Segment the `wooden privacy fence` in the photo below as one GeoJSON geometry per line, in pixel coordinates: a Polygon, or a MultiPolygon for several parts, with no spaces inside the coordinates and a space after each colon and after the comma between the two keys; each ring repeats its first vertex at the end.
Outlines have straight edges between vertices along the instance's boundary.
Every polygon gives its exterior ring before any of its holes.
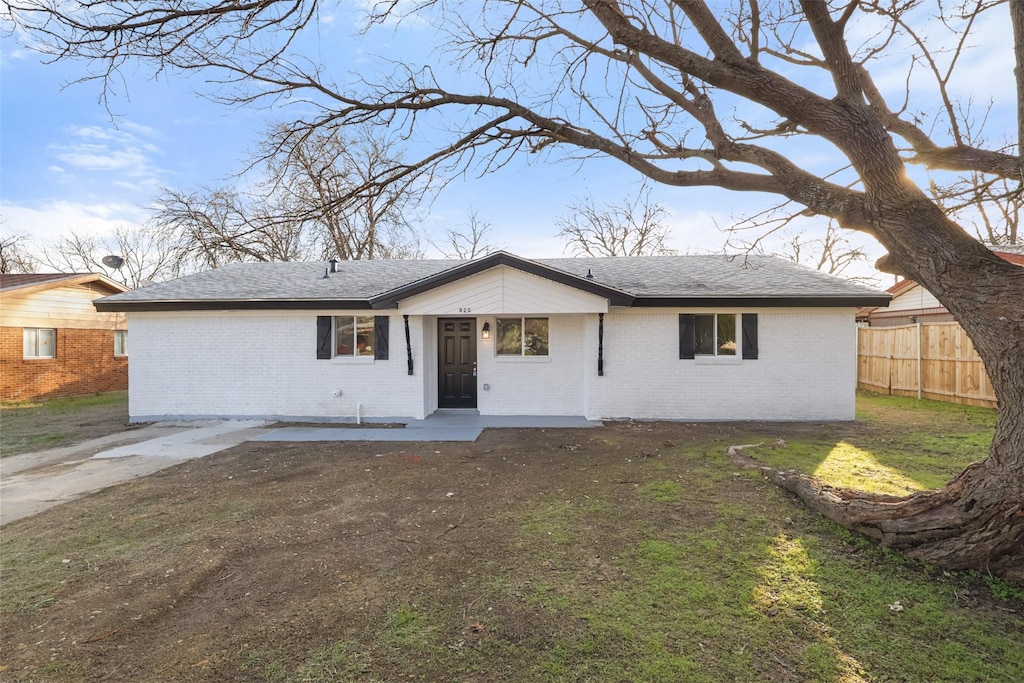
{"type": "Polygon", "coordinates": [[[947,402],[996,408],[996,397],[981,360],[963,329],[956,322],[943,322],[881,328],[858,328],[858,388],[898,396],[912,396],[947,402]]]}

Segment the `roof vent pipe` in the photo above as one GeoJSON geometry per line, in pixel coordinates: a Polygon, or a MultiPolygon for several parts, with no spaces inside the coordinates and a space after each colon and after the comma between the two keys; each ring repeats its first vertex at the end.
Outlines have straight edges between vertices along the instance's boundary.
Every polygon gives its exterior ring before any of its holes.
{"type": "Polygon", "coordinates": [[[588,271],[586,277],[588,279],[594,279],[594,276],[590,268],[588,268],[588,271]]]}
{"type": "Polygon", "coordinates": [[[329,268],[329,273],[337,273],[338,259],[332,258],[329,262],[330,267],[329,268]]]}

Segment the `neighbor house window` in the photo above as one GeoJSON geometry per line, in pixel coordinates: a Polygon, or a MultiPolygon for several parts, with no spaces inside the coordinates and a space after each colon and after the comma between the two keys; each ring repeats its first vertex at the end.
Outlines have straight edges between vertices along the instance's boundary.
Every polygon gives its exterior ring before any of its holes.
{"type": "Polygon", "coordinates": [[[693,359],[697,357],[740,357],[747,360],[756,360],[758,356],[758,313],[731,314],[697,314],[685,313],[679,315],[679,359],[693,359]]]}
{"type": "Polygon", "coordinates": [[[114,330],[114,356],[128,356],[128,349],[127,330],[114,330]]]}
{"type": "Polygon", "coordinates": [[[23,336],[23,358],[55,358],[56,336],[56,330],[45,328],[25,328],[23,336]]]}
{"type": "Polygon", "coordinates": [[[349,357],[358,356],[374,356],[375,316],[335,316],[335,356],[349,357]]]}
{"type": "Polygon", "coordinates": [[[496,323],[496,351],[498,356],[549,356],[549,325],[548,318],[525,318],[497,318],[496,323]]]}

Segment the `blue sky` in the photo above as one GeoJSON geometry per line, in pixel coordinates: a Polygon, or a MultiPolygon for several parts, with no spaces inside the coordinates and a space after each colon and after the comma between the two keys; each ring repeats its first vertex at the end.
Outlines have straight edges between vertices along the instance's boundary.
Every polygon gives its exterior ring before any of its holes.
{"type": "MultiPolygon", "coordinates": [[[[225,184],[243,165],[248,151],[268,124],[288,117],[289,111],[231,109],[196,96],[195,91],[206,87],[198,78],[170,74],[153,79],[143,66],[129,65],[121,92],[104,107],[98,83],[65,84],[88,73],[88,65],[78,62],[47,64],[8,35],[0,39],[0,190],[4,233],[28,234],[33,243],[43,244],[71,230],[101,235],[118,226],[142,226],[149,215],[148,207],[161,186],[182,190],[225,184]]],[[[496,174],[459,179],[450,184],[420,220],[423,232],[436,234],[447,225],[463,223],[470,208],[494,225],[491,242],[526,257],[563,256],[563,243],[555,235],[554,218],[566,212],[567,205],[588,195],[601,199],[620,199],[639,190],[639,176],[615,161],[553,162],[547,158],[520,158],[496,174]]],[[[668,208],[673,232],[669,245],[684,253],[718,250],[726,238],[714,225],[729,225],[734,217],[777,203],[777,198],[726,192],[713,188],[656,188],[652,196],[668,208]]],[[[1008,22],[995,19],[982,26],[976,42],[986,48],[973,53],[957,86],[962,94],[976,94],[982,107],[990,96],[997,100],[988,128],[992,139],[1013,135],[1012,56],[1008,22]]],[[[351,21],[328,16],[321,26],[317,51],[335,67],[359,66],[370,60],[407,58],[428,61],[423,26],[380,29],[361,41],[354,39],[351,21]]],[[[898,88],[907,74],[896,67],[890,73],[874,72],[883,88],[898,88]]],[[[812,164],[816,150],[806,149],[806,159],[812,164]]]]}

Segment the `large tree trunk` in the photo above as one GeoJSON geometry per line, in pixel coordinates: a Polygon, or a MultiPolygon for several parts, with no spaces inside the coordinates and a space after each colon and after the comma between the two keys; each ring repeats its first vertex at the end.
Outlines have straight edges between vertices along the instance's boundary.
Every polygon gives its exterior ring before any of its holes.
{"type": "Polygon", "coordinates": [[[910,556],[947,568],[979,568],[1024,584],[1024,269],[997,258],[933,208],[915,202],[899,211],[889,205],[878,236],[891,251],[885,265],[920,282],[947,306],[973,341],[985,365],[999,401],[999,415],[990,451],[941,490],[899,498],[831,488],[804,474],[765,467],[748,457],[739,446],[729,450],[736,463],[759,468],[771,480],[796,494],[813,509],[844,526],[878,540],[884,546],[900,549],[910,556]]]}
{"type": "MultiPolygon", "coordinates": [[[[826,486],[815,478],[792,470],[781,470],[763,465],[744,452],[749,446],[732,446],[728,452],[735,465],[759,469],[769,480],[794,493],[812,509],[845,527],[877,540],[884,546],[904,550],[909,556],[949,569],[981,568],[1017,582],[1024,583],[1024,488],[1014,466],[1000,466],[992,456],[970,466],[944,488],[903,498],[871,494],[826,486]]],[[[1023,430],[1018,426],[1015,435],[1018,459],[1023,430]]]]}

